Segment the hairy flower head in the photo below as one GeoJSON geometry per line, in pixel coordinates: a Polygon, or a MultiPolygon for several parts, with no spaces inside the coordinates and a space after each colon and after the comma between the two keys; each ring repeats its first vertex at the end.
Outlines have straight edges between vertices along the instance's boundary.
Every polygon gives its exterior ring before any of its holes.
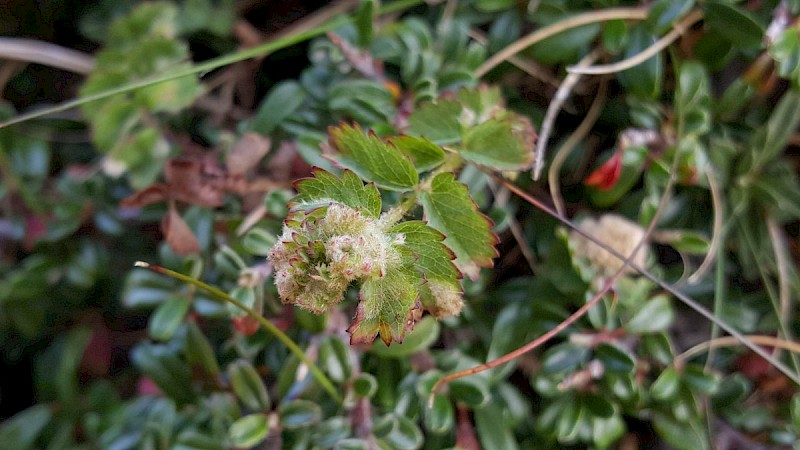
{"type": "Polygon", "coordinates": [[[285,223],[282,235],[267,256],[275,269],[275,281],[282,302],[291,303],[318,313],[322,312],[342,300],[346,289],[351,282],[382,277],[391,268],[401,263],[401,254],[395,246],[403,243],[403,235],[386,232],[378,220],[366,216],[357,210],[339,203],[332,202],[327,206],[306,211],[301,209],[292,213],[285,223]]]}
{"type": "MultiPolygon", "coordinates": [[[[589,218],[582,221],[579,225],[581,229],[599,240],[618,252],[624,257],[628,257],[636,248],[640,241],[645,238],[646,232],[642,227],[620,216],[612,214],[606,214],[596,220],[589,218]]],[[[571,231],[569,235],[575,256],[587,260],[602,276],[609,277],[614,275],[623,265],[623,261],[575,231],[571,231]]],[[[631,263],[640,267],[644,267],[646,263],[648,252],[646,241],[632,258],[631,263]]],[[[636,271],[628,265],[624,270],[625,273],[632,273],[636,271]]]]}

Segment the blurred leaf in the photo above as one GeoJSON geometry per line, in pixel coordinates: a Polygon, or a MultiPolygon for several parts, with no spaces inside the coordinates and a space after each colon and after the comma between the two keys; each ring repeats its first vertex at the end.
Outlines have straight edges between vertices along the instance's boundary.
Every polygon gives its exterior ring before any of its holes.
{"type": "Polygon", "coordinates": [[[710,29],[716,31],[729,40],[738,48],[751,50],[760,49],[764,38],[765,29],[763,25],[741,6],[715,0],[703,1],[704,20],[710,29]]]}
{"type": "Polygon", "coordinates": [[[187,362],[191,365],[202,368],[208,375],[215,379],[219,376],[220,370],[214,351],[209,341],[199,328],[195,322],[189,322],[187,326],[186,345],[185,349],[187,362]]]}
{"type": "Polygon", "coordinates": [[[430,316],[426,316],[415,325],[414,330],[407,334],[403,342],[387,346],[379,342],[374,342],[368,351],[383,358],[406,358],[413,354],[427,349],[438,339],[440,332],[440,326],[437,320],[430,316]]]}
{"type": "Polygon", "coordinates": [[[455,421],[455,414],[452,402],[447,395],[438,392],[434,394],[432,406],[428,404],[428,399],[435,383],[442,378],[441,372],[430,371],[420,376],[417,386],[417,393],[422,404],[423,412],[423,422],[427,430],[433,433],[440,434],[450,431],[454,427],[455,421]]]}
{"type": "Polygon", "coordinates": [[[508,428],[508,423],[503,420],[503,412],[502,405],[494,403],[490,403],[484,407],[474,411],[474,418],[478,436],[482,446],[486,450],[513,450],[519,448],[513,432],[508,428]]]}
{"type": "Polygon", "coordinates": [[[306,100],[306,93],[297,82],[291,81],[282,81],[274,86],[261,104],[254,119],[248,125],[248,129],[256,132],[264,136],[268,136],[272,134],[282,121],[291,115],[300,108],[306,100]]]}
{"type": "Polygon", "coordinates": [[[705,255],[709,250],[710,243],[706,237],[699,233],[683,230],[678,232],[678,238],[670,243],[676,250],[690,254],[705,255]]]}
{"type": "Polygon", "coordinates": [[[652,385],[650,389],[652,397],[658,400],[668,400],[674,397],[677,393],[680,386],[680,380],[676,370],[672,365],[663,371],[652,385]]]}
{"type": "Polygon", "coordinates": [[[597,346],[594,352],[595,357],[602,362],[605,371],[617,373],[632,373],[635,367],[635,360],[628,352],[616,345],[608,343],[602,343],[597,346]]]}
{"type": "Polygon", "coordinates": [[[350,349],[342,340],[337,337],[330,337],[323,340],[320,344],[318,362],[320,366],[329,376],[335,382],[341,383],[350,378],[352,372],[352,368],[350,360],[350,349]]]}
{"type": "Polygon", "coordinates": [[[657,295],[652,298],[642,305],[625,325],[625,329],[630,333],[637,334],[641,334],[660,331],[665,329],[672,323],[674,316],[674,311],[670,303],[669,298],[663,295],[657,295]]]}
{"type": "Polygon", "coordinates": [[[629,33],[628,26],[624,20],[613,20],[605,23],[603,27],[603,32],[602,37],[604,46],[607,51],[613,54],[621,52],[625,47],[629,39],[629,33]]]}
{"type": "Polygon", "coordinates": [[[464,135],[462,147],[459,153],[469,161],[500,170],[514,170],[519,171],[530,167],[533,162],[536,134],[529,120],[521,116],[510,114],[501,118],[492,118],[474,127],[467,129],[464,135]]]}
{"type": "Polygon", "coordinates": [[[251,254],[265,257],[276,242],[275,234],[260,227],[256,227],[249,230],[242,239],[242,245],[251,254]]]}
{"type": "Polygon", "coordinates": [[[672,28],[674,23],[680,19],[685,14],[694,6],[695,0],[656,0],[650,8],[648,18],[646,22],[647,24],[655,34],[662,34],[672,28]]]}
{"type": "Polygon", "coordinates": [[[410,157],[418,171],[427,171],[435,168],[445,161],[445,151],[440,147],[424,138],[409,136],[398,136],[389,139],[389,142],[394,145],[401,151],[410,157]]]}
{"type": "Polygon", "coordinates": [[[462,106],[456,101],[444,99],[439,99],[433,102],[426,103],[414,110],[408,119],[409,124],[409,128],[408,132],[413,135],[424,137],[439,145],[446,145],[460,140],[462,131],[459,119],[462,110],[462,106]]]}
{"type": "Polygon", "coordinates": [[[236,420],[230,427],[229,432],[229,437],[234,447],[254,447],[266,438],[269,430],[268,419],[266,415],[262,414],[252,414],[236,420]]]}
{"type": "Polygon", "coordinates": [[[664,438],[669,444],[680,450],[705,450],[709,449],[709,442],[703,426],[697,422],[683,423],[676,422],[673,418],[660,413],[655,413],[653,419],[653,423],[660,436],[664,438]]]}
{"type": "Polygon", "coordinates": [[[709,131],[711,124],[711,114],[710,110],[711,100],[708,76],[703,66],[695,62],[685,62],[680,67],[678,77],[678,85],[676,90],[675,111],[679,121],[679,129],[684,135],[697,134],[702,135],[709,131]]]}
{"type": "Polygon", "coordinates": [[[403,416],[394,414],[389,414],[377,420],[373,428],[376,437],[393,448],[400,450],[412,450],[420,448],[424,442],[422,433],[413,421],[403,416]]]}
{"type": "Polygon", "coordinates": [[[395,113],[394,100],[392,94],[386,87],[379,83],[371,80],[346,80],[333,85],[328,98],[328,106],[332,111],[343,115],[345,119],[368,125],[385,122],[390,122],[395,113]]]}
{"type": "Polygon", "coordinates": [[[25,450],[34,448],[37,438],[52,420],[52,414],[50,410],[50,406],[46,404],[37,404],[17,413],[9,419],[5,420],[0,426],[0,440],[6,447],[21,450],[25,450]]]}
{"type": "Polygon", "coordinates": [[[164,393],[179,403],[188,403],[194,400],[196,396],[192,386],[190,369],[184,362],[179,359],[175,351],[166,345],[141,343],[132,350],[131,356],[134,366],[140,371],[152,379],[164,393]]]}
{"type": "Polygon", "coordinates": [[[488,381],[482,377],[468,377],[455,380],[449,383],[449,391],[453,399],[470,407],[475,409],[483,407],[491,401],[492,397],[489,391],[488,381]]]}
{"type": "Polygon", "coordinates": [[[189,300],[183,296],[173,295],[168,298],[158,306],[148,321],[148,333],[154,339],[160,341],[167,341],[172,338],[182,323],[190,306],[189,300]]]}
{"type": "Polygon", "coordinates": [[[751,150],[755,167],[759,167],[774,159],[783,151],[800,120],[800,93],[790,89],[780,100],[762,129],[766,132],[762,135],[756,133],[751,141],[751,150]]]}
{"type": "MultiPolygon", "coordinates": [[[[378,382],[374,375],[367,373],[361,373],[353,379],[353,383],[352,384],[354,393],[358,396],[364,398],[372,398],[378,390],[378,382]]],[[[388,348],[394,348],[395,346],[388,348]]]]}
{"type": "Polygon", "coordinates": [[[316,424],[320,422],[322,414],[320,407],[316,404],[310,401],[304,400],[295,400],[282,404],[279,408],[279,413],[281,417],[281,423],[284,428],[289,429],[294,429],[308,427],[316,424]]]}
{"type": "Polygon", "coordinates": [[[311,439],[316,445],[327,448],[334,446],[338,449],[338,443],[343,439],[347,438],[351,433],[349,418],[338,416],[340,417],[333,417],[323,422],[315,427],[312,433],[311,439]]]}
{"type": "Polygon", "coordinates": [[[262,379],[258,374],[256,370],[247,360],[239,359],[228,366],[227,372],[234,392],[239,400],[249,409],[255,411],[266,411],[270,409],[270,401],[266,387],[262,379]]]}
{"type": "MultiPolygon", "coordinates": [[[[661,92],[664,68],[663,57],[660,53],[633,67],[618,73],[617,77],[621,84],[634,96],[643,99],[657,99],[661,92]]],[[[621,57],[624,60],[642,52],[654,42],[655,38],[647,29],[645,25],[640,24],[632,27],[630,33],[629,43],[621,57]]]]}
{"type": "Polygon", "coordinates": [[[581,347],[571,343],[562,343],[554,346],[547,350],[542,357],[541,361],[542,367],[542,371],[546,373],[560,373],[574,370],[588,359],[589,352],[585,347],[581,347]]]}
{"type": "Polygon", "coordinates": [[[595,416],[592,420],[592,440],[597,447],[601,449],[607,448],[622,438],[626,430],[626,425],[620,416],[616,414],[605,418],[595,416]]]}

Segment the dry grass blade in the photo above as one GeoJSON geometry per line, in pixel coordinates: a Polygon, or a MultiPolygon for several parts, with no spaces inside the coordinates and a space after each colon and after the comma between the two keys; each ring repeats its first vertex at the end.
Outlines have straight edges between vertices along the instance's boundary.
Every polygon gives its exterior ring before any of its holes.
{"type": "Polygon", "coordinates": [[[80,74],[88,74],[95,68],[95,60],[91,55],[78,51],[47,42],[23,38],[0,37],[0,59],[10,59],[40,64],[66,70],[80,74]]]}

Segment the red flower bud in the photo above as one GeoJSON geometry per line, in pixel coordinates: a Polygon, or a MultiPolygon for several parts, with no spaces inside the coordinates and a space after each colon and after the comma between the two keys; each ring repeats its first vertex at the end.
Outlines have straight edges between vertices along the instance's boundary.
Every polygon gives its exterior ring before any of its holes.
{"type": "Polygon", "coordinates": [[[606,191],[612,189],[619,179],[622,171],[622,157],[621,152],[617,151],[614,155],[599,167],[592,172],[584,181],[584,185],[595,187],[602,191],[606,191]]]}

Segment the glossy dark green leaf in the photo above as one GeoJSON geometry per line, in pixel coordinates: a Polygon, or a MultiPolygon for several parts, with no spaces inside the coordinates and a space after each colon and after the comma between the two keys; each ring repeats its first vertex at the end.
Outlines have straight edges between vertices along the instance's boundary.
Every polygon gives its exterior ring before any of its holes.
{"type": "Polygon", "coordinates": [[[695,2],[694,0],[656,0],[650,8],[648,18],[646,22],[654,33],[661,34],[670,29],[676,21],[677,21],[692,8],[695,2]]]}
{"type": "Polygon", "coordinates": [[[189,403],[196,397],[192,386],[190,369],[178,356],[176,352],[166,345],[146,344],[140,344],[132,351],[131,355],[134,365],[138,370],[152,379],[165,394],[179,403],[189,403]]]}
{"type": "Polygon", "coordinates": [[[676,370],[672,365],[663,371],[651,386],[650,392],[653,397],[658,400],[668,400],[672,398],[677,394],[680,387],[680,378],[676,370]]]}
{"type": "Polygon", "coordinates": [[[320,422],[322,415],[321,409],[316,403],[306,400],[293,400],[280,406],[279,411],[282,426],[287,429],[295,429],[308,427],[316,424],[320,422]]]}
{"type": "Polygon", "coordinates": [[[555,373],[566,372],[574,370],[588,359],[589,349],[569,343],[561,343],[549,349],[542,357],[541,361],[543,373],[555,373]]]}
{"type": "Polygon", "coordinates": [[[596,348],[594,352],[595,357],[602,362],[606,372],[619,373],[632,373],[635,366],[635,361],[632,355],[618,346],[610,343],[601,343],[596,348]]]}
{"type": "Polygon", "coordinates": [[[352,385],[354,393],[359,397],[368,398],[372,398],[378,390],[378,382],[374,375],[367,373],[360,373],[353,381],[352,385]]]}
{"type": "Polygon", "coordinates": [[[657,295],[649,300],[636,310],[633,316],[624,326],[628,332],[636,334],[650,333],[664,330],[671,324],[674,318],[674,311],[671,305],[669,298],[663,295],[657,295]]]}
{"type": "Polygon", "coordinates": [[[492,400],[492,396],[489,390],[488,379],[481,377],[467,377],[454,380],[448,384],[450,394],[455,401],[465,404],[474,409],[482,407],[492,400]]]}
{"type": "Polygon", "coordinates": [[[365,0],[360,2],[359,6],[354,15],[354,23],[357,34],[357,43],[359,47],[366,48],[372,43],[374,36],[374,21],[377,10],[377,0],[365,0]]]}
{"type": "Polygon", "coordinates": [[[256,370],[248,360],[240,359],[228,365],[227,372],[233,391],[242,404],[252,411],[266,411],[270,409],[271,405],[270,399],[264,382],[256,370]]]}
{"type": "Polygon", "coordinates": [[[249,448],[255,446],[261,442],[266,438],[269,431],[268,417],[264,414],[252,414],[243,417],[237,420],[230,426],[228,435],[233,446],[249,448]]]}
{"type": "Polygon", "coordinates": [[[33,448],[39,435],[45,428],[52,419],[52,415],[49,404],[37,404],[26,409],[5,420],[0,426],[0,441],[9,448],[23,450],[27,450],[33,448]]]}
{"type": "Polygon", "coordinates": [[[253,255],[266,256],[273,245],[275,244],[276,240],[274,233],[268,231],[260,227],[256,227],[249,230],[242,239],[242,244],[247,251],[253,255]]]}
{"type": "Polygon", "coordinates": [[[188,299],[182,296],[173,295],[160,304],[151,316],[148,322],[148,333],[154,339],[160,341],[167,341],[172,338],[182,323],[185,316],[189,309],[190,304],[188,299]]]}
{"type": "Polygon", "coordinates": [[[692,364],[685,367],[681,375],[681,379],[688,387],[705,395],[713,395],[719,390],[721,381],[719,375],[712,373],[705,373],[702,366],[692,364]]]}
{"type": "Polygon", "coordinates": [[[653,423],[655,428],[659,435],[678,450],[705,450],[709,449],[709,441],[705,431],[705,427],[702,423],[696,422],[684,423],[678,422],[673,418],[661,413],[656,413],[653,417],[653,423]]]}
{"type": "Polygon", "coordinates": [[[787,144],[790,137],[800,122],[800,93],[790,89],[781,99],[775,107],[766,124],[765,129],[766,133],[761,139],[755,134],[751,144],[751,150],[754,155],[754,162],[757,168],[772,160],[782,152],[787,144]]]}
{"type": "Polygon", "coordinates": [[[607,417],[595,417],[591,420],[592,424],[592,442],[600,449],[608,448],[624,436],[626,429],[626,424],[618,414],[607,417]]]}
{"type": "Polygon", "coordinates": [[[423,422],[426,429],[433,433],[440,434],[451,430],[455,423],[455,413],[453,405],[448,396],[438,392],[434,394],[433,403],[429,405],[428,401],[433,385],[442,378],[442,374],[432,371],[424,374],[420,377],[417,386],[417,392],[424,409],[423,414],[423,422]]]}
{"type": "Polygon", "coordinates": [[[350,377],[352,372],[351,358],[349,346],[337,337],[330,337],[323,340],[320,345],[318,362],[320,366],[329,376],[332,380],[341,383],[350,377]]]}
{"type": "Polygon", "coordinates": [[[679,125],[678,131],[686,135],[695,134],[699,135],[704,134],[710,129],[711,121],[711,110],[710,83],[705,69],[701,64],[694,62],[686,62],[681,65],[678,75],[678,85],[676,91],[675,112],[678,117],[679,125]]]}
{"type": "Polygon", "coordinates": [[[328,108],[341,115],[343,119],[370,125],[383,122],[390,122],[395,112],[394,99],[390,91],[380,83],[370,80],[349,80],[335,84],[330,91],[328,98],[328,108]]]}
{"type": "Polygon", "coordinates": [[[733,43],[736,47],[753,50],[761,48],[763,44],[765,28],[751,13],[741,6],[722,1],[711,0],[703,2],[704,20],[708,27],[722,35],[733,43]]]}
{"type": "Polygon", "coordinates": [[[624,48],[629,38],[628,33],[628,26],[624,20],[613,20],[603,24],[603,32],[602,34],[603,44],[607,51],[613,54],[621,52],[624,48]]]}
{"type": "Polygon", "coordinates": [[[422,137],[404,136],[389,138],[390,143],[394,145],[401,151],[409,156],[419,172],[426,171],[433,169],[445,161],[445,152],[441,147],[422,137]]]}
{"type": "Polygon", "coordinates": [[[396,448],[400,450],[415,450],[422,446],[424,438],[422,433],[414,422],[404,416],[391,413],[376,420],[373,431],[380,441],[392,448],[396,448]]]}
{"type": "Polygon", "coordinates": [[[614,406],[609,399],[601,395],[593,394],[585,394],[580,397],[580,401],[586,413],[587,413],[591,416],[599,418],[608,418],[613,416],[615,412],[614,406]]]}
{"type": "Polygon", "coordinates": [[[202,368],[211,378],[215,378],[220,374],[220,369],[213,349],[210,342],[199,328],[195,322],[187,323],[186,345],[185,349],[187,362],[191,365],[202,368]]]}
{"type": "Polygon", "coordinates": [[[306,100],[306,93],[298,83],[293,81],[284,81],[275,85],[261,104],[255,117],[249,124],[248,129],[259,133],[266,136],[271,135],[284,119],[292,115],[306,100]]]}
{"type": "MultiPolygon", "coordinates": [[[[621,84],[633,95],[642,99],[656,99],[660,95],[664,70],[663,57],[660,53],[633,67],[618,73],[617,77],[621,84]]],[[[628,44],[621,58],[626,59],[638,54],[654,43],[655,37],[648,31],[646,26],[640,24],[632,27],[628,44]]]]}
{"type": "Polygon", "coordinates": [[[514,450],[519,448],[519,445],[515,438],[513,431],[509,427],[507,422],[503,420],[502,405],[494,403],[490,403],[484,407],[474,411],[474,417],[477,434],[483,449],[488,450],[514,450]]]}
{"type": "Polygon", "coordinates": [[[674,356],[672,351],[669,337],[664,333],[656,333],[642,336],[640,343],[644,356],[654,360],[663,365],[669,365],[673,360],[674,356]]]}

